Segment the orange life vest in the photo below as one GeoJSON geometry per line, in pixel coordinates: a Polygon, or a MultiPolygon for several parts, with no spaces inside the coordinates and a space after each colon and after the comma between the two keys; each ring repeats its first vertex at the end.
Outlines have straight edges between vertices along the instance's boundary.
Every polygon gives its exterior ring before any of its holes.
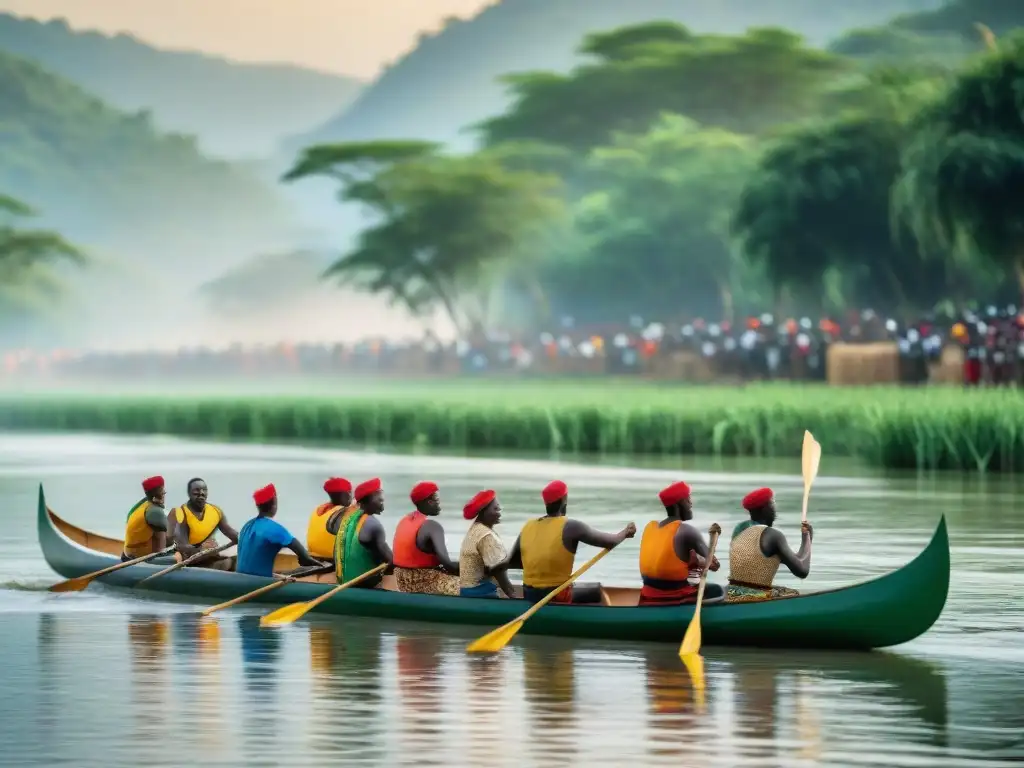
{"type": "Polygon", "coordinates": [[[689,563],[681,560],[675,552],[674,539],[683,521],[675,520],[662,526],[656,521],[649,522],[644,529],[641,542],[639,561],[640,574],[645,580],[654,580],[660,582],[677,583],[681,586],[689,577],[689,563]]]}
{"type": "Polygon", "coordinates": [[[441,565],[436,555],[425,553],[417,547],[416,541],[419,530],[428,518],[417,510],[402,518],[399,522],[394,536],[393,559],[395,567],[408,569],[435,568],[441,565]]]}
{"type": "Polygon", "coordinates": [[[310,518],[307,531],[307,549],[313,557],[324,559],[331,559],[334,553],[335,541],[335,535],[330,533],[327,529],[327,524],[333,514],[339,507],[329,502],[319,505],[313,512],[310,518]]]}

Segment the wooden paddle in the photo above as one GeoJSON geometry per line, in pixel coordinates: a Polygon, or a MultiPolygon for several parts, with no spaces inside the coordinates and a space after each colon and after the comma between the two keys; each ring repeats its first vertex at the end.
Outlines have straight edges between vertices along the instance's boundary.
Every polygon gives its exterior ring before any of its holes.
{"type": "Polygon", "coordinates": [[[817,476],[821,457],[821,447],[809,431],[805,431],[802,449],[802,471],[804,486],[802,509],[802,522],[806,522],[811,488],[817,476]]]}
{"type": "Polygon", "coordinates": [[[221,552],[235,545],[233,542],[229,542],[215,549],[204,549],[179,563],[164,569],[141,580],[135,586],[136,588],[141,586],[146,582],[184,567],[194,562],[207,556],[221,552]]]}
{"type": "Polygon", "coordinates": [[[261,617],[260,626],[280,626],[292,623],[320,604],[341,591],[364,580],[368,577],[384,570],[388,567],[388,563],[384,563],[332,589],[312,601],[292,603],[261,617]]]}
{"type": "Polygon", "coordinates": [[[501,650],[518,632],[529,618],[557,596],[560,592],[571,585],[584,573],[608,553],[611,549],[604,549],[571,575],[568,580],[548,594],[516,619],[496,629],[471,643],[467,647],[467,653],[495,653],[501,650]]]}
{"type": "Polygon", "coordinates": [[[170,554],[174,551],[174,545],[167,549],[129,560],[83,576],[77,577],[55,584],[48,589],[52,592],[66,592],[83,590],[97,577],[137,564],[149,561],[158,557],[170,554]]]}
{"type": "Polygon", "coordinates": [[[701,576],[694,614],[682,640],[679,652],[680,657],[685,663],[687,655],[699,654],[701,643],[701,631],[700,616],[707,578],[711,566],[714,561],[714,554],[721,531],[720,526],[716,523],[709,529],[710,539],[709,550],[701,576]]]}
{"type": "Polygon", "coordinates": [[[328,566],[313,566],[293,573],[287,576],[277,577],[276,581],[226,602],[207,608],[201,612],[200,616],[208,616],[217,611],[234,606],[271,591],[304,576],[327,572],[334,569],[333,565],[328,566]]]}

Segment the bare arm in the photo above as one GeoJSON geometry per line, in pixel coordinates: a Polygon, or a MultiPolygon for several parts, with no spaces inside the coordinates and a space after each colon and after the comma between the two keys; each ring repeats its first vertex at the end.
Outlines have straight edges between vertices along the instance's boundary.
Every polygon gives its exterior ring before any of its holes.
{"type": "Polygon", "coordinates": [[[174,542],[178,551],[182,554],[182,558],[186,559],[196,554],[200,551],[199,547],[192,546],[189,541],[189,528],[187,518],[183,521],[176,523],[174,534],[174,542]]]}
{"type": "Polygon", "coordinates": [[[384,573],[393,572],[393,554],[387,542],[386,532],[380,522],[372,516],[368,516],[359,533],[359,541],[372,552],[378,564],[385,563],[389,566],[384,573]]]}
{"type": "MultiPolygon", "coordinates": [[[[683,524],[679,527],[673,540],[674,552],[679,559],[685,562],[689,562],[691,553],[695,553],[697,557],[697,564],[700,568],[704,568],[709,549],[700,532],[692,526],[683,524]]],[[[716,556],[714,557],[710,568],[711,572],[719,570],[720,564],[716,556]]]]}
{"type": "Polygon", "coordinates": [[[220,521],[218,524],[218,530],[233,543],[237,545],[238,541],[238,532],[228,524],[226,517],[222,513],[220,521]]]}
{"type": "Polygon", "coordinates": [[[159,530],[154,532],[152,538],[152,547],[154,552],[158,552],[167,548],[167,536],[165,532],[159,530]]]}
{"type": "Polygon", "coordinates": [[[303,545],[294,537],[287,546],[297,557],[299,564],[304,566],[319,565],[320,563],[312,557],[303,545]]]}
{"type": "Polygon", "coordinates": [[[459,575],[459,563],[451,560],[447,549],[442,526],[436,520],[426,520],[417,533],[416,542],[417,546],[421,551],[434,554],[438,559],[446,572],[452,575],[459,575]]]}
{"type": "Polygon", "coordinates": [[[603,549],[612,549],[626,539],[634,537],[636,530],[635,524],[630,523],[620,532],[613,534],[597,531],[581,521],[570,519],[566,523],[562,533],[563,543],[568,550],[575,553],[579,542],[603,549]]]}
{"type": "Polygon", "coordinates": [[[813,532],[809,524],[802,531],[802,539],[801,546],[798,552],[794,553],[789,546],[784,535],[780,532],[773,528],[767,528],[762,534],[760,542],[761,551],[767,557],[778,556],[780,560],[796,578],[805,579],[810,573],[811,546],[813,532]]]}
{"type": "Polygon", "coordinates": [[[333,535],[337,535],[340,527],[341,518],[347,510],[340,506],[337,511],[331,514],[326,525],[326,530],[333,535]]]}
{"type": "Polygon", "coordinates": [[[522,570],[523,567],[522,562],[520,544],[520,539],[518,536],[504,565],[504,570],[514,569],[517,570],[522,570]]]}

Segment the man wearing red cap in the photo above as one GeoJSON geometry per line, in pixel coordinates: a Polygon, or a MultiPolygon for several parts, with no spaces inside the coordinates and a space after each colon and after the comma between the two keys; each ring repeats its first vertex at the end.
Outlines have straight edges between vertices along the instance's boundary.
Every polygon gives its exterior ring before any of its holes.
{"type": "Polygon", "coordinates": [[[457,596],[459,592],[459,565],[451,560],[447,550],[443,528],[435,518],[440,514],[441,508],[437,485],[432,482],[420,482],[409,493],[416,510],[401,518],[394,534],[394,573],[399,589],[403,592],[457,596]]]}
{"type": "Polygon", "coordinates": [[[346,512],[352,512],[355,508],[352,503],[352,485],[347,479],[335,477],[327,480],[323,487],[329,498],[329,502],[321,504],[314,509],[311,515],[307,530],[307,548],[314,557],[327,560],[333,559],[336,535],[340,525],[341,519],[346,512]]]}
{"type": "Polygon", "coordinates": [[[795,553],[790,549],[784,535],[773,527],[777,515],[773,491],[769,488],[762,488],[749,493],[743,500],[742,505],[749,513],[751,519],[736,525],[730,542],[728,602],[753,602],[799,594],[795,589],[772,585],[780,563],[784,563],[794,576],[803,579],[809,576],[813,530],[808,522],[802,523],[802,540],[799,552],[795,553]]]}
{"type": "MultiPolygon", "coordinates": [[[[508,562],[510,568],[523,568],[523,596],[532,602],[537,602],[571,577],[578,545],[582,543],[604,549],[613,548],[626,539],[635,537],[636,525],[631,522],[617,534],[600,532],[580,521],[566,518],[568,494],[566,483],[554,480],[544,488],[541,495],[546,507],[546,515],[542,518],[529,521],[524,526],[512,549],[508,562]]],[[[576,585],[564,589],[551,601],[559,603],[596,603],[601,601],[600,584],[576,585]]]]}
{"type": "Polygon", "coordinates": [[[142,481],[144,496],[128,513],[124,541],[124,548],[121,559],[125,561],[164,550],[167,546],[168,516],[164,508],[165,500],[165,484],[163,476],[153,476],[142,481]]]}
{"type": "Polygon", "coordinates": [[[517,597],[518,595],[507,576],[507,551],[501,539],[493,529],[501,520],[501,507],[494,490],[485,490],[476,494],[464,507],[464,518],[473,522],[463,541],[460,551],[460,597],[499,598],[498,586],[505,597],[517,597]]]}
{"type": "MultiPolygon", "coordinates": [[[[700,531],[688,522],[693,518],[691,491],[685,482],[677,482],[662,490],[659,495],[667,516],[662,521],[650,521],[644,529],[641,543],[639,563],[643,584],[639,601],[639,605],[676,605],[696,601],[700,578],[709,550],[700,531]]],[[[703,602],[718,602],[725,599],[725,589],[720,585],[707,582],[703,602]]],[[[721,565],[714,557],[709,570],[717,571],[721,565]]]]}
{"type": "MultiPolygon", "coordinates": [[[[214,533],[219,531],[232,542],[238,544],[238,533],[228,523],[221,508],[207,502],[208,494],[208,486],[202,478],[191,478],[187,484],[188,502],[175,509],[174,541],[178,555],[185,559],[199,553],[203,549],[216,549],[218,545],[214,533]]],[[[230,571],[234,570],[236,557],[212,555],[195,561],[191,566],[230,571]]]]}
{"type": "Polygon", "coordinates": [[[256,576],[269,577],[273,576],[274,562],[279,551],[286,547],[295,553],[301,566],[322,565],[312,558],[305,548],[286,528],[273,519],[278,509],[278,500],[275,486],[270,484],[254,492],[253,499],[256,505],[258,514],[243,526],[238,536],[237,572],[256,576]]]}
{"type": "MultiPolygon", "coordinates": [[[[388,545],[384,528],[377,518],[384,510],[384,496],[380,479],[375,477],[356,486],[353,495],[359,509],[346,517],[337,533],[334,556],[336,577],[339,583],[350,581],[384,563],[392,564],[393,556],[388,545]]],[[[356,584],[353,588],[378,588],[382,582],[382,575],[376,575],[356,584]]]]}

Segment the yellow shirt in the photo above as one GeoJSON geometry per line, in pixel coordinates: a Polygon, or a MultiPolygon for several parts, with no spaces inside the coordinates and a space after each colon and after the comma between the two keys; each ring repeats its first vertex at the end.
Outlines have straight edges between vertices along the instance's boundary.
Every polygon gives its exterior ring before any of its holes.
{"type": "Polygon", "coordinates": [[[520,535],[520,550],[523,567],[523,585],[542,589],[558,586],[565,582],[572,573],[575,555],[567,550],[563,543],[562,534],[567,521],[565,516],[533,519],[524,525],[520,535]]]}

